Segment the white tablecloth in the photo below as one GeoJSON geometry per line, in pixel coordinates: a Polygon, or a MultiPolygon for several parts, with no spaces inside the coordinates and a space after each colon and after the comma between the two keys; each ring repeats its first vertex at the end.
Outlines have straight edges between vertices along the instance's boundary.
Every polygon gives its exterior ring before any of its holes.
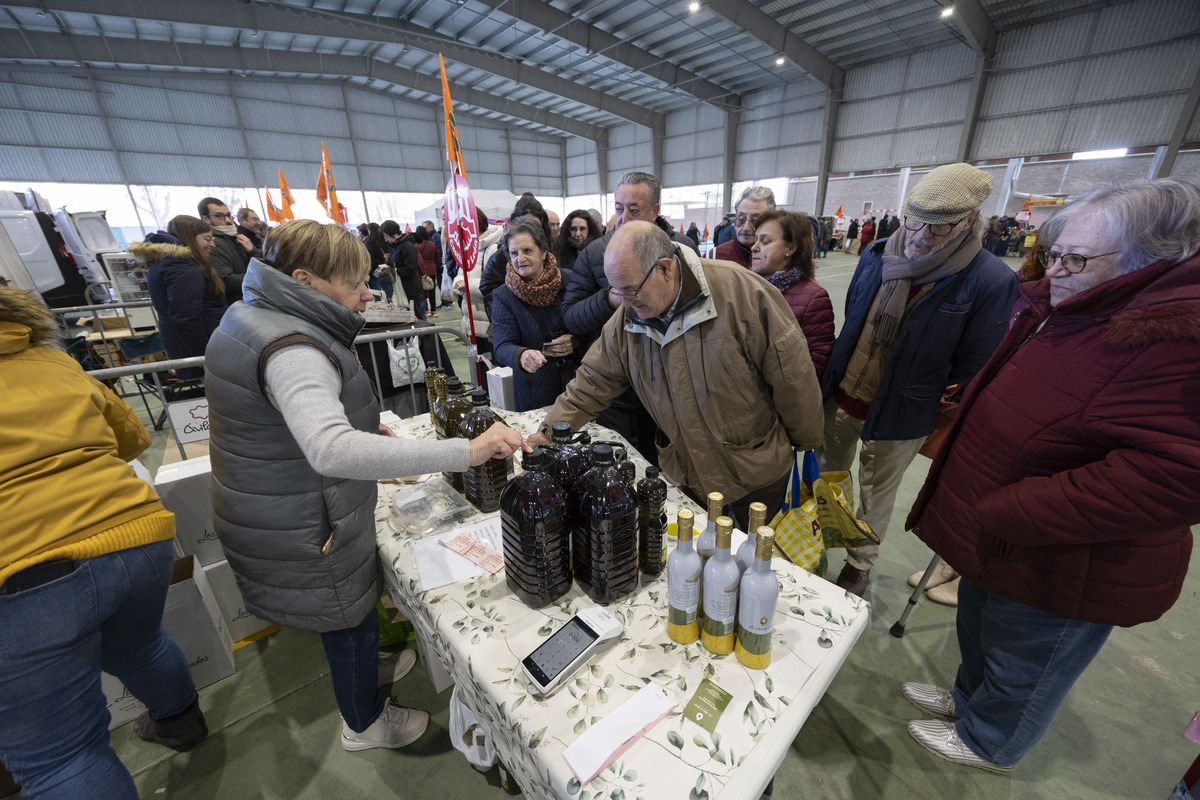
{"type": "MultiPolygon", "coordinates": [[[[609,608],[625,628],[620,640],[548,700],[527,691],[519,661],[590,600],[576,585],[557,603],[536,611],[527,607],[506,587],[504,571],[424,592],[417,576],[409,537],[394,533],[386,517],[394,487],[382,484],[377,514],[380,550],[387,585],[396,603],[410,615],[426,653],[436,653],[455,680],[463,698],[490,731],[501,757],[529,798],[562,798],[566,800],[692,798],[757,798],[773,775],[788,747],[870,621],[869,603],[778,558],[772,563],[780,584],[771,665],[762,671],[745,668],[733,655],[713,656],[697,643],[684,646],[670,641],[665,632],[666,574],[609,608]],[[581,787],[560,753],[585,730],[649,682],[657,683],[678,703],[670,715],[589,784],[581,787]],[[710,678],[733,696],[712,735],[681,713],[703,678],[710,678]]],[[[428,416],[407,419],[393,426],[400,437],[434,438],[428,416]]],[[[544,411],[500,414],[523,435],[536,430],[544,411]]],[[[698,528],[706,523],[705,515],[674,485],[667,496],[671,516],[682,504],[696,511],[698,528]]],[[[608,429],[589,426],[595,438],[621,440],[608,429]]],[[[628,449],[641,475],[646,465],[633,448],[628,449]]]]}

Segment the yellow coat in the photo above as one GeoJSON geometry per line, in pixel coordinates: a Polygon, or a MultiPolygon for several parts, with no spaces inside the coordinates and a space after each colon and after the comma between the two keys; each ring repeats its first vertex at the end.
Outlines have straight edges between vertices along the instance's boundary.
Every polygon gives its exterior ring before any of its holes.
{"type": "Polygon", "coordinates": [[[17,323],[0,321],[0,585],[14,573],[41,562],[66,558],[79,560],[171,538],[174,534],[173,515],[164,510],[152,488],[136,476],[127,461],[137,457],[150,444],[150,436],[129,407],[107,388],[83,372],[80,366],[64,353],[48,347],[29,347],[30,328],[17,323]]]}

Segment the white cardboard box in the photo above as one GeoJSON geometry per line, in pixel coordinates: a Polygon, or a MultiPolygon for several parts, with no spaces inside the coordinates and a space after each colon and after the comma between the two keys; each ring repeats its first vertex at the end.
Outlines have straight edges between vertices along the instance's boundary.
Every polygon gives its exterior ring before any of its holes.
{"type": "Polygon", "coordinates": [[[210,490],[211,484],[211,464],[208,455],[161,466],[155,480],[155,486],[164,506],[176,515],[176,540],[184,555],[196,555],[202,565],[206,566],[225,559],[225,554],[216,536],[212,521],[210,490]]]}
{"type": "MultiPolygon", "coordinates": [[[[164,608],[163,629],[179,646],[187,659],[197,690],[234,673],[234,660],[230,635],[209,582],[194,555],[176,560],[164,608]]],[[[102,672],[102,683],[111,717],[110,730],[137,717],[146,708],[130,694],[117,678],[102,672]]]]}
{"type": "Polygon", "coordinates": [[[205,575],[215,595],[223,618],[233,641],[237,642],[266,628],[273,624],[248,612],[231,568],[226,559],[203,567],[205,575]]]}
{"type": "Polygon", "coordinates": [[[487,386],[490,403],[493,407],[512,411],[516,410],[513,377],[513,371],[511,367],[494,367],[487,371],[487,386]]]}

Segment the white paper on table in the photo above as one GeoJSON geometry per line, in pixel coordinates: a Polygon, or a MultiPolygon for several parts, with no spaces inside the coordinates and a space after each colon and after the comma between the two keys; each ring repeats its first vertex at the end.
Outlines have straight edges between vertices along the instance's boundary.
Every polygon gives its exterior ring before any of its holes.
{"type": "Polygon", "coordinates": [[[487,571],[440,543],[460,533],[465,534],[499,552],[503,552],[502,530],[499,515],[496,514],[481,521],[413,541],[413,553],[422,587],[426,591],[482,575],[487,571]]]}
{"type": "Polygon", "coordinates": [[[581,784],[587,784],[667,715],[676,705],[657,684],[647,684],[619,707],[591,727],[563,751],[564,758],[581,784]]]}

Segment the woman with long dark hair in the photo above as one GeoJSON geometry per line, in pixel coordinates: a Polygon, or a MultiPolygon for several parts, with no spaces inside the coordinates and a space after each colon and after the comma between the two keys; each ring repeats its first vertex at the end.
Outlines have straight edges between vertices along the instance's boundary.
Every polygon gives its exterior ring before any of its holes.
{"type": "Polygon", "coordinates": [[[603,231],[586,210],[579,209],[568,214],[565,222],[560,228],[559,236],[553,244],[558,265],[561,270],[571,270],[578,256],[590,242],[603,236],[603,231]]]}
{"type": "MultiPolygon", "coordinates": [[[[215,245],[211,227],[197,218],[180,214],[170,220],[166,234],[153,232],[142,242],[132,244],[129,249],[133,255],[149,264],[148,290],[158,318],[158,324],[168,356],[173,359],[202,356],[210,336],[219,324],[226,307],[224,284],[208,258],[215,245]]],[[[204,369],[197,367],[178,371],[179,377],[186,379],[202,377],[204,369]]]]}

